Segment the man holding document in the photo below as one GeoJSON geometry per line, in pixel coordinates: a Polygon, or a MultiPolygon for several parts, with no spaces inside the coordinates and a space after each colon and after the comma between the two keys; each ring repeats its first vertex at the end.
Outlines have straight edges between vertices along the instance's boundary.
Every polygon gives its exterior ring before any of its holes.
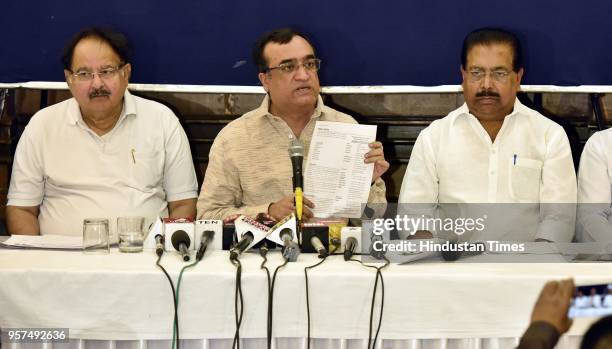
{"type": "MultiPolygon", "coordinates": [[[[198,217],[208,219],[220,219],[237,214],[253,216],[261,212],[269,214],[276,219],[281,219],[294,211],[294,199],[292,181],[292,165],[287,151],[294,138],[303,143],[305,156],[307,158],[316,124],[321,121],[357,124],[353,118],[324,105],[319,93],[320,87],[317,72],[322,62],[315,56],[314,48],[305,36],[290,28],[283,28],[264,34],[254,46],[253,56],[259,72],[258,76],[267,94],[260,107],[229,123],[217,136],[211,149],[206,174],[197,205],[198,217]]],[[[386,203],[385,184],[380,177],[389,167],[380,142],[370,142],[359,157],[358,164],[372,164],[373,170],[367,202],[386,203]]],[[[318,204],[309,199],[309,193],[307,189],[304,198],[303,218],[313,218],[312,210],[318,204]]],[[[308,187],[309,170],[307,165],[306,188],[308,187]]],[[[319,143],[321,153],[328,151],[319,143]]],[[[331,124],[332,133],[338,130],[331,124]]],[[[337,153],[342,153],[342,149],[337,149],[337,153]]],[[[351,153],[351,148],[344,151],[351,153]]],[[[354,139],[361,139],[353,135],[354,139]]]]}

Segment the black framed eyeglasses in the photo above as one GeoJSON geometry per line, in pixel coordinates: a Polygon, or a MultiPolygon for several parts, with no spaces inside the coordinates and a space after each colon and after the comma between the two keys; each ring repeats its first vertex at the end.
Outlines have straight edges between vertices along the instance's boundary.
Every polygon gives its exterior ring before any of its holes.
{"type": "Polygon", "coordinates": [[[319,70],[321,65],[321,60],[317,58],[310,58],[303,61],[304,62],[299,62],[295,60],[284,62],[274,67],[270,67],[265,70],[266,73],[274,70],[278,70],[285,74],[290,74],[296,71],[301,66],[303,66],[305,70],[315,72],[319,70]]]}
{"type": "Polygon", "coordinates": [[[71,75],[76,82],[88,82],[93,80],[95,75],[97,75],[103,80],[109,80],[117,76],[117,75],[123,68],[127,64],[123,63],[117,66],[107,67],[97,72],[85,71],[85,70],[72,73],[71,75]]]}

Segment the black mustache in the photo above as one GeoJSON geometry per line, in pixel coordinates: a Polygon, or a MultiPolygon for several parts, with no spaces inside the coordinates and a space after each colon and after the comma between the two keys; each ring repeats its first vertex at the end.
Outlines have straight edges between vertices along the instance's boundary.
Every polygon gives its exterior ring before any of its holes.
{"type": "Polygon", "coordinates": [[[476,95],[477,99],[479,97],[499,97],[501,96],[497,93],[493,91],[487,90],[483,90],[485,91],[478,92],[476,95]]]}
{"type": "Polygon", "coordinates": [[[111,93],[107,90],[103,88],[101,88],[93,91],[89,94],[89,98],[101,97],[106,96],[110,96],[111,93]]]}

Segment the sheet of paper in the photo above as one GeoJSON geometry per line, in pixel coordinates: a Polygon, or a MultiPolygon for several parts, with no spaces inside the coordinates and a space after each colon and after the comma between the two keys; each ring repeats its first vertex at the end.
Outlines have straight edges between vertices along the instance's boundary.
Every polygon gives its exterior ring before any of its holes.
{"type": "Polygon", "coordinates": [[[313,212],[315,217],[325,218],[330,217],[340,217],[357,218],[361,216],[361,206],[367,202],[373,173],[373,164],[364,164],[364,156],[370,149],[367,143],[374,142],[376,135],[376,126],[320,121],[316,123],[310,146],[304,181],[304,195],[311,199],[315,205],[313,212]]]}
{"type": "Polygon", "coordinates": [[[83,246],[83,241],[82,237],[78,236],[48,235],[12,235],[12,236],[0,244],[6,247],[21,248],[31,248],[54,249],[69,249],[80,250],[83,246]]]}

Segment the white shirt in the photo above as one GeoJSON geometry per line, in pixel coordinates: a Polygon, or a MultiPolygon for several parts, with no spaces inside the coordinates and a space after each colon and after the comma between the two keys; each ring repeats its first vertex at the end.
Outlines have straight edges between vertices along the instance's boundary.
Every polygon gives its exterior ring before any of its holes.
{"type": "MultiPolygon", "coordinates": [[[[497,219],[506,219],[510,227],[514,224],[512,219],[526,222],[527,215],[536,222],[537,232],[521,229],[505,232],[497,232],[498,236],[487,235],[486,238],[499,238],[508,240],[529,241],[539,238],[555,241],[570,241],[574,231],[576,192],[576,180],[569,141],[562,127],[533,110],[526,107],[516,99],[512,113],[505,117],[503,124],[494,142],[475,116],[470,114],[466,103],[447,116],[434,122],[420,133],[412,152],[399,196],[399,203],[426,203],[430,204],[451,203],[522,203],[523,205],[506,206],[498,205],[500,210],[511,210],[510,214],[500,215],[497,219]],[[526,203],[571,203],[556,206],[526,205],[526,203]],[[541,212],[544,217],[538,222],[538,216],[541,212]]],[[[493,204],[487,207],[493,209],[493,204]]]]}
{"type": "Polygon", "coordinates": [[[583,295],[583,296],[576,297],[575,302],[575,306],[578,308],[584,309],[585,308],[590,308],[592,305],[592,301],[591,297],[587,295],[583,295]]]}
{"type": "Polygon", "coordinates": [[[612,242],[612,215],[611,211],[612,199],[611,189],[612,177],[612,129],[597,132],[588,139],[581,156],[578,179],[578,199],[579,205],[577,221],[577,237],[579,241],[590,242],[612,242]]]}
{"type": "Polygon", "coordinates": [[[16,151],[8,196],[8,205],[21,206],[39,206],[39,222],[41,234],[82,235],[82,219],[96,217],[109,218],[112,234],[117,217],[139,215],[151,220],[158,216],[167,216],[167,202],[197,197],[197,181],[187,137],[172,111],[159,103],[134,96],[125,91],[123,111],[113,130],[100,137],[86,125],[82,118],[78,104],[74,98],[45,108],[34,115],[23,132],[16,151]]]}
{"type": "Polygon", "coordinates": [[[591,297],[591,301],[592,307],[597,308],[603,307],[602,306],[602,300],[601,298],[602,296],[598,294],[597,294],[589,296],[591,297]]]}
{"type": "Polygon", "coordinates": [[[612,308],[612,294],[606,294],[603,301],[603,307],[605,307],[612,308]]]}

